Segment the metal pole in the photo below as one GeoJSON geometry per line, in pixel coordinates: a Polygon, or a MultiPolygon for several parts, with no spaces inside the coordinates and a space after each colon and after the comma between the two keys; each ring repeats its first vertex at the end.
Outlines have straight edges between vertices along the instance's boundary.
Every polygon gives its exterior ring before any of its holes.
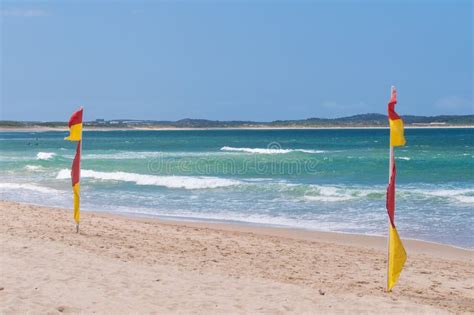
{"type": "MultiPolygon", "coordinates": [[[[388,224],[389,230],[388,228],[387,247],[387,292],[390,292],[389,287],[389,277],[390,257],[390,232],[391,226],[390,217],[388,217],[388,224]]],[[[390,180],[392,176],[392,172],[394,160],[394,150],[393,146],[390,146],[389,161],[389,179],[388,181],[390,185],[390,180]]]]}
{"type": "MultiPolygon", "coordinates": [[[[388,228],[387,247],[387,292],[390,292],[389,287],[389,280],[390,252],[390,230],[391,226],[390,217],[388,215],[388,224],[389,230],[388,228]]],[[[390,140],[390,134],[389,136],[389,171],[388,184],[390,184],[390,181],[392,176],[392,172],[394,161],[394,147],[391,145],[390,140]]],[[[391,92],[390,99],[392,95],[395,88],[394,86],[391,86],[391,92]]],[[[389,127],[389,134],[390,132],[390,125],[389,127]]],[[[388,198],[388,196],[385,197],[388,198]]]]}
{"type": "MultiPolygon", "coordinates": [[[[79,214],[80,212],[80,199],[81,201],[80,192],[80,187],[81,169],[81,164],[82,152],[83,134],[83,129],[82,127],[81,132],[79,151],[79,214]]],[[[79,222],[77,222],[76,227],[76,233],[79,233],[79,222]]],[[[82,109],[83,109],[82,105],[81,108],[82,109]]],[[[82,123],[84,120],[83,118],[82,123]]],[[[83,126],[84,128],[84,125],[83,126]]]]}

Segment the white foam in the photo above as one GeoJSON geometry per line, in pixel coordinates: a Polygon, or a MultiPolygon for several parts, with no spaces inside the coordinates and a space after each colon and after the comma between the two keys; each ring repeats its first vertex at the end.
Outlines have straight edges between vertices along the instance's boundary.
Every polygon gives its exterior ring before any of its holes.
{"type": "Polygon", "coordinates": [[[311,201],[334,202],[343,201],[365,197],[373,193],[380,193],[384,190],[380,190],[357,188],[351,188],[331,186],[311,185],[309,190],[305,193],[304,198],[306,200],[311,201]]]}
{"type": "Polygon", "coordinates": [[[474,196],[467,196],[463,195],[460,195],[453,197],[460,202],[465,203],[467,203],[474,204],[474,196]]]}
{"type": "Polygon", "coordinates": [[[137,159],[147,159],[167,157],[177,157],[175,156],[183,157],[208,156],[226,154],[221,152],[176,152],[144,151],[138,152],[127,152],[105,153],[87,153],[82,156],[82,159],[88,160],[101,159],[114,160],[137,159]]]}
{"type": "Polygon", "coordinates": [[[258,213],[244,213],[233,211],[213,211],[204,213],[200,212],[185,210],[181,210],[178,212],[159,210],[158,214],[155,209],[151,210],[147,209],[139,209],[138,213],[169,219],[195,220],[233,222],[237,222],[262,225],[268,225],[284,227],[292,227],[310,229],[324,231],[339,231],[349,229],[355,229],[360,228],[360,223],[351,221],[329,221],[322,220],[317,216],[306,218],[291,218],[279,215],[275,216],[258,213]]]}
{"type": "Polygon", "coordinates": [[[474,190],[470,189],[440,189],[436,190],[416,190],[423,193],[434,196],[447,197],[459,195],[461,194],[474,193],[474,190]]]}
{"type": "Polygon", "coordinates": [[[411,160],[411,158],[409,157],[396,157],[396,159],[403,160],[411,160]]]}
{"type": "Polygon", "coordinates": [[[89,154],[85,154],[81,157],[84,159],[112,159],[116,160],[127,159],[144,159],[149,158],[158,157],[162,155],[162,152],[118,152],[116,153],[89,154]]]}
{"type": "Polygon", "coordinates": [[[316,150],[294,149],[285,149],[277,148],[279,149],[267,148],[241,148],[226,146],[224,146],[219,150],[224,151],[243,152],[247,153],[260,154],[285,154],[293,152],[299,152],[315,154],[324,152],[326,151],[320,150],[316,150]]]}
{"type": "MultiPolygon", "coordinates": [[[[91,170],[81,170],[81,178],[92,178],[102,180],[110,180],[117,181],[132,182],[138,185],[142,185],[161,186],[171,188],[198,189],[204,189],[224,187],[239,185],[243,183],[237,180],[236,180],[213,177],[197,176],[161,176],[121,172],[102,172],[91,170]]],[[[62,169],[58,174],[56,178],[59,179],[65,179],[70,178],[70,169],[62,169]]]]}
{"type": "Polygon", "coordinates": [[[56,154],[52,152],[41,152],[37,153],[36,159],[39,160],[48,160],[54,157],[56,154]]]}
{"type": "Polygon", "coordinates": [[[474,203],[474,189],[439,189],[437,190],[415,190],[412,192],[420,193],[425,195],[437,197],[441,197],[453,199],[463,203],[474,203]]]}
{"type": "Polygon", "coordinates": [[[353,197],[349,196],[329,196],[319,195],[321,196],[306,195],[305,198],[306,200],[311,201],[333,202],[342,201],[353,199],[353,197]]]}
{"type": "Polygon", "coordinates": [[[0,183],[0,189],[3,190],[26,190],[38,192],[43,193],[56,193],[61,192],[58,190],[49,188],[32,184],[26,184],[28,183],[23,184],[15,183],[0,183]]]}
{"type": "Polygon", "coordinates": [[[38,171],[43,169],[43,167],[38,165],[26,165],[24,168],[27,170],[34,171],[38,171]]]}
{"type": "MultiPolygon", "coordinates": [[[[375,194],[382,199],[385,194],[385,188],[380,186],[380,189],[357,187],[346,187],[332,186],[310,185],[304,195],[304,199],[308,201],[335,202],[364,198],[372,194],[375,194]]],[[[399,188],[398,193],[409,199],[418,195],[423,198],[444,198],[451,202],[467,203],[470,204],[474,203],[474,189],[417,189],[399,188]]],[[[287,183],[285,186],[289,186],[287,183]]]]}

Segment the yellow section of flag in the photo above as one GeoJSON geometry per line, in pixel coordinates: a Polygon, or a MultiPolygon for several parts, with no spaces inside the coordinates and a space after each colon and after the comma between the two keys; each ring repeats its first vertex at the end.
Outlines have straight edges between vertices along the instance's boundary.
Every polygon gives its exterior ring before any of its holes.
{"type": "Polygon", "coordinates": [[[395,147],[396,146],[401,146],[405,145],[406,141],[404,135],[404,125],[402,119],[389,119],[390,133],[390,145],[395,147]]]}
{"type": "Polygon", "coordinates": [[[406,252],[404,248],[401,240],[395,227],[390,224],[389,243],[389,256],[388,267],[387,288],[389,292],[395,284],[396,284],[407,258],[406,252]]]}
{"type": "Polygon", "coordinates": [[[74,199],[73,203],[74,207],[74,219],[77,224],[79,223],[80,219],[80,207],[79,209],[80,203],[80,184],[78,183],[73,186],[73,195],[74,199]]]}
{"type": "Polygon", "coordinates": [[[82,123],[77,123],[79,124],[75,124],[70,127],[70,134],[69,136],[65,138],[65,140],[74,141],[80,141],[82,137],[82,127],[83,127],[82,123]]]}

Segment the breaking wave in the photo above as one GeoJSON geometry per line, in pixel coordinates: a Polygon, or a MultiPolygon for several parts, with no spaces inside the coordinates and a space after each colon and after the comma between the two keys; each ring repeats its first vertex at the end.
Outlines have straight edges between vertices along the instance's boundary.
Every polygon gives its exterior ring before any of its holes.
{"type": "Polygon", "coordinates": [[[462,203],[474,203],[474,189],[439,189],[437,190],[413,190],[412,193],[416,193],[425,195],[430,197],[447,198],[455,200],[462,203]]]}
{"type": "MultiPolygon", "coordinates": [[[[310,185],[305,187],[304,199],[308,201],[327,202],[335,202],[366,198],[372,199],[383,200],[385,199],[385,187],[370,188],[362,187],[327,186],[318,185],[310,185]]],[[[424,200],[434,199],[435,198],[439,199],[441,198],[451,202],[467,204],[474,204],[474,189],[421,189],[411,189],[408,187],[404,187],[397,190],[397,197],[409,200],[413,199],[424,200]]]]}
{"type": "MultiPolygon", "coordinates": [[[[81,171],[81,177],[107,181],[131,182],[137,185],[144,185],[186,189],[192,190],[231,187],[237,191],[252,193],[258,192],[264,194],[277,194],[286,200],[295,199],[304,200],[308,202],[319,202],[330,203],[366,199],[377,200],[381,202],[385,199],[386,187],[382,186],[371,187],[359,186],[300,184],[296,184],[284,181],[280,182],[267,181],[263,179],[236,179],[202,176],[164,176],[122,172],[104,172],[85,169],[81,171]]],[[[397,198],[402,198],[408,200],[425,200],[444,199],[449,202],[468,204],[474,203],[474,189],[466,189],[444,188],[440,189],[428,188],[424,189],[405,187],[397,189],[397,198]]],[[[70,179],[70,169],[61,169],[57,175],[56,179],[70,179]]]]}
{"type": "Polygon", "coordinates": [[[38,160],[49,160],[55,156],[56,154],[52,152],[38,152],[36,158],[38,160]]]}
{"type": "Polygon", "coordinates": [[[240,148],[236,147],[224,146],[219,150],[224,151],[243,152],[247,153],[260,154],[285,154],[293,152],[298,152],[314,154],[320,153],[324,153],[326,151],[320,150],[315,150],[297,149],[293,149],[271,148],[240,148]]]}
{"type": "MultiPolygon", "coordinates": [[[[204,157],[224,154],[220,152],[175,152],[153,151],[139,151],[137,152],[126,152],[104,153],[87,153],[82,156],[82,159],[87,160],[102,160],[100,159],[109,160],[116,160],[139,159],[148,159],[166,157],[204,157]]],[[[71,158],[74,156],[70,156],[71,158]]]]}
{"type": "MultiPolygon", "coordinates": [[[[214,177],[196,176],[161,176],[121,172],[102,172],[91,170],[81,170],[81,178],[90,178],[102,180],[108,180],[128,182],[132,182],[138,185],[144,185],[159,186],[171,188],[198,189],[204,189],[225,187],[237,185],[241,184],[241,182],[237,180],[227,179],[214,177]]],[[[66,169],[62,169],[58,174],[56,178],[59,179],[65,179],[70,178],[70,170],[66,169]]]]}
{"type": "Polygon", "coordinates": [[[81,157],[84,159],[110,159],[114,160],[131,159],[142,159],[158,157],[164,154],[161,152],[117,152],[115,153],[105,153],[99,154],[101,153],[93,154],[85,154],[81,157]]]}
{"type": "Polygon", "coordinates": [[[27,170],[34,171],[38,171],[43,169],[43,167],[39,165],[26,165],[24,168],[27,170]]]}
{"type": "Polygon", "coordinates": [[[32,184],[28,184],[10,183],[0,183],[0,190],[26,190],[38,192],[43,193],[55,193],[59,192],[58,190],[32,184]]]}
{"type": "Polygon", "coordinates": [[[311,185],[307,192],[305,193],[304,198],[309,201],[335,202],[367,197],[370,195],[377,197],[382,197],[384,192],[383,190],[368,189],[360,188],[351,188],[331,186],[311,185]]]}

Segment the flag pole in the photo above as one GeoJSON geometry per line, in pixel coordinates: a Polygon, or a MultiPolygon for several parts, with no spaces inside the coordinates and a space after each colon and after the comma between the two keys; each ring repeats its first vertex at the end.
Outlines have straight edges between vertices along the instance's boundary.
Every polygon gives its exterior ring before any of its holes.
{"type": "MultiPolygon", "coordinates": [[[[83,133],[83,129],[81,129],[81,132],[79,148],[79,166],[81,166],[82,150],[83,133]]],[[[76,225],[76,233],[79,233],[79,222],[77,222],[76,225]]],[[[79,167],[79,180],[81,177],[81,167],[79,167]]],[[[79,191],[79,205],[80,203],[80,189],[79,191]]],[[[83,110],[83,109],[82,105],[80,109],[83,110]]]]}
{"type": "MultiPolygon", "coordinates": [[[[389,230],[388,228],[387,247],[387,272],[386,276],[387,284],[387,292],[390,292],[389,287],[389,273],[390,267],[389,269],[390,263],[390,230],[391,226],[390,217],[388,217],[388,224],[389,230]]],[[[388,182],[390,185],[392,174],[394,159],[394,148],[391,144],[390,139],[390,135],[389,137],[389,163],[388,182]]],[[[391,96],[393,93],[394,88],[395,90],[395,86],[391,86],[391,96]]],[[[390,129],[389,127],[389,131],[390,133],[390,129]]]]}
{"type": "MultiPolygon", "coordinates": [[[[386,277],[387,283],[387,292],[390,292],[389,285],[389,280],[390,260],[390,230],[391,226],[390,217],[388,219],[388,227],[387,248],[387,279],[386,277]]],[[[390,180],[392,176],[392,172],[394,159],[394,147],[390,145],[389,154],[389,183],[390,185],[390,180]]]]}
{"type": "Polygon", "coordinates": [[[394,108],[397,102],[396,88],[392,85],[390,101],[388,105],[388,114],[390,129],[390,142],[389,146],[390,150],[389,163],[389,183],[387,189],[387,199],[386,204],[389,222],[388,241],[387,277],[387,292],[391,292],[391,290],[396,283],[399,277],[407,258],[405,249],[396,228],[394,223],[395,219],[395,179],[396,173],[394,151],[394,147],[405,145],[406,141],[404,136],[403,121],[395,111],[394,108]]]}
{"type": "Polygon", "coordinates": [[[63,139],[76,143],[76,153],[72,162],[71,171],[71,179],[73,194],[73,200],[74,220],[76,223],[76,233],[79,233],[80,209],[80,178],[81,166],[80,168],[81,160],[82,149],[83,119],[83,107],[73,113],[70,118],[68,124],[69,129],[70,133],[69,136],[63,139]]]}
{"type": "MultiPolygon", "coordinates": [[[[82,130],[81,132],[81,139],[79,145],[79,166],[80,164],[80,163],[82,152],[82,130]]],[[[76,222],[76,233],[79,233],[79,222],[76,222]]],[[[79,189],[79,206],[80,204],[80,187],[79,189]]],[[[79,179],[80,177],[80,167],[79,168],[79,179]]],[[[80,211],[79,209],[78,211],[80,211]]]]}
{"type": "MultiPolygon", "coordinates": [[[[82,133],[82,129],[81,131],[81,138],[79,146],[79,165],[81,164],[82,152],[82,140],[83,142],[82,133]]],[[[79,233],[79,220],[76,224],[76,233],[79,233]]],[[[81,171],[81,167],[79,167],[79,179],[80,177],[81,171]]],[[[80,189],[79,191],[79,206],[80,204],[80,189]]]]}

